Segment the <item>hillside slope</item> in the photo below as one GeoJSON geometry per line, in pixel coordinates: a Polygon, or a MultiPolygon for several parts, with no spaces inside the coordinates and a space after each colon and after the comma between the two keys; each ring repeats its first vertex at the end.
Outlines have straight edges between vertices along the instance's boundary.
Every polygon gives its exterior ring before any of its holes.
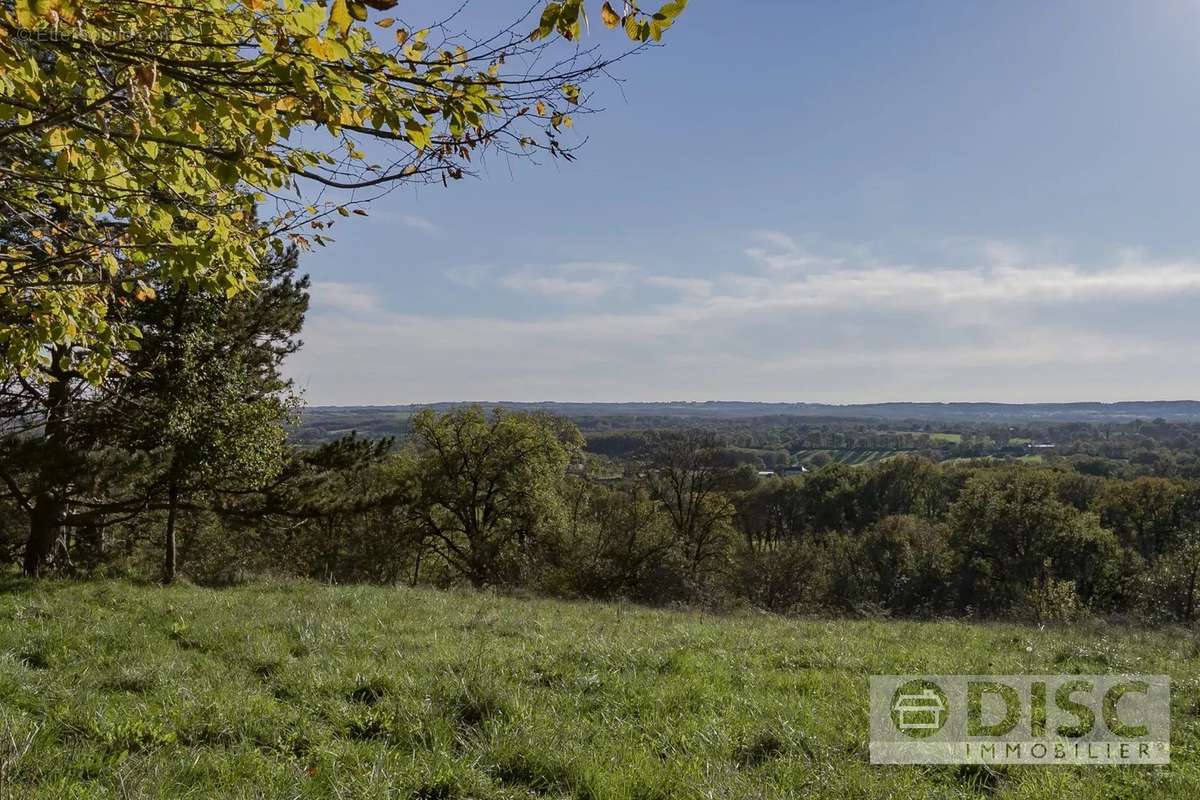
{"type": "Polygon", "coordinates": [[[1200,703],[1200,664],[1193,636],[1083,626],[1070,631],[948,623],[791,621],[761,616],[718,618],[699,614],[413,590],[267,583],[226,590],[140,587],[120,582],[9,584],[0,591],[0,798],[420,798],[957,797],[1060,798],[1200,796],[1196,716],[1200,703]],[[867,764],[867,675],[926,671],[963,673],[1163,671],[1175,678],[1174,762],[1170,768],[1015,768],[995,772],[977,769],[876,767],[867,764]]]}

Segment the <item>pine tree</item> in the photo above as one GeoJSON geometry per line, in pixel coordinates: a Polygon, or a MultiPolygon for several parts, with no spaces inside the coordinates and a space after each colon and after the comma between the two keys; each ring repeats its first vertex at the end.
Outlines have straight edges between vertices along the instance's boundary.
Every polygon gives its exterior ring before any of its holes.
{"type": "Polygon", "coordinates": [[[164,578],[174,578],[174,528],[179,512],[206,492],[246,488],[267,481],[283,466],[285,426],[294,406],[290,383],[281,373],[282,361],[301,345],[297,337],[307,308],[308,277],[297,277],[298,257],[294,249],[266,263],[258,291],[229,298],[181,286],[163,285],[141,302],[114,302],[108,314],[137,324],[143,332],[140,347],[119,354],[120,366],[96,386],[70,368],[74,356],[69,346],[60,346],[51,361],[32,376],[9,378],[0,397],[0,477],[30,522],[24,556],[25,573],[41,575],[59,545],[85,531],[95,539],[114,518],[126,520],[149,511],[166,510],[164,578]]]}

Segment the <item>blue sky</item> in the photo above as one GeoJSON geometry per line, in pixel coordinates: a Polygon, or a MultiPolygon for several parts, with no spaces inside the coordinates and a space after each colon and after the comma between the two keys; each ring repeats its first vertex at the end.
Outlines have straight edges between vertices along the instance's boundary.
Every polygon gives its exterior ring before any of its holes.
{"type": "MultiPolygon", "coordinates": [[[[1067,401],[1200,397],[1196,312],[1200,298],[1200,147],[1200,4],[1188,1],[850,3],[694,0],[663,46],[619,67],[624,84],[596,83],[598,115],[578,120],[576,131],[589,139],[575,164],[487,160],[478,177],[442,187],[395,191],[370,207],[371,216],[338,225],[336,243],[303,259],[315,287],[303,350],[288,367],[309,404],[393,404],[447,400],[741,400],[856,402],[899,400],[1067,401]]],[[[464,24],[486,29],[523,11],[522,2],[477,0],[464,24]]],[[[417,21],[444,4],[409,2],[405,14],[417,21]]],[[[596,22],[590,39],[612,39],[596,22]]]]}

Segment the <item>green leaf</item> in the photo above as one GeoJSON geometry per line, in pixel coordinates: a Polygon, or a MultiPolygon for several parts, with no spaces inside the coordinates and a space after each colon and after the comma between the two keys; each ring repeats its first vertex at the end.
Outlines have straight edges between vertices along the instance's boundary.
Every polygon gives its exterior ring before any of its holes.
{"type": "Polygon", "coordinates": [[[409,140],[412,145],[419,149],[423,149],[427,147],[431,144],[431,133],[429,129],[414,121],[405,122],[405,129],[409,140]]]}
{"type": "Polygon", "coordinates": [[[672,23],[686,8],[688,4],[688,0],[673,0],[667,3],[659,9],[658,13],[666,17],[672,23]]]}
{"type": "Polygon", "coordinates": [[[530,40],[536,40],[544,38],[548,36],[552,33],[559,21],[560,16],[562,13],[562,4],[557,2],[553,2],[548,4],[544,10],[540,19],[538,27],[530,36],[530,40]]]}
{"type": "Polygon", "coordinates": [[[315,3],[305,4],[299,12],[295,12],[293,18],[300,31],[314,36],[319,33],[321,24],[324,14],[323,8],[315,3]]]}
{"type": "Polygon", "coordinates": [[[630,12],[624,19],[624,28],[628,38],[633,41],[639,41],[639,31],[640,27],[635,14],[630,12]]]}

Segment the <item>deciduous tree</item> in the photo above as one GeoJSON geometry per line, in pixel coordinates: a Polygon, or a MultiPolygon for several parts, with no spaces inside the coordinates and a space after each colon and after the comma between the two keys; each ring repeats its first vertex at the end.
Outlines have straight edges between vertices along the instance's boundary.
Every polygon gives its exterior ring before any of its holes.
{"type": "Polygon", "coordinates": [[[562,419],[541,415],[495,411],[488,416],[476,406],[442,414],[424,410],[413,418],[412,429],[417,444],[416,481],[419,488],[416,509],[433,551],[474,586],[511,582],[519,578],[537,546],[556,533],[563,516],[560,486],[566,467],[584,444],[576,426],[562,419]]]}
{"type": "MultiPolygon", "coordinates": [[[[303,247],[327,242],[330,224],[372,193],[409,182],[445,182],[467,174],[485,151],[572,157],[562,132],[588,107],[585,86],[620,58],[580,44],[585,16],[582,0],[549,2],[500,31],[454,35],[448,25],[415,25],[381,13],[397,5],[395,0],[13,0],[0,5],[0,214],[20,229],[0,246],[0,361],[7,370],[29,376],[40,366],[77,373],[96,383],[137,336],[136,321],[113,313],[114,300],[146,300],[163,282],[233,296],[257,284],[267,253],[281,254],[289,241],[303,247]],[[321,203],[313,189],[352,192],[321,203]]],[[[610,27],[621,25],[635,48],[660,37],[684,8],[685,0],[673,0],[654,11],[627,2],[624,16],[605,3],[601,18],[610,27]]]]}

